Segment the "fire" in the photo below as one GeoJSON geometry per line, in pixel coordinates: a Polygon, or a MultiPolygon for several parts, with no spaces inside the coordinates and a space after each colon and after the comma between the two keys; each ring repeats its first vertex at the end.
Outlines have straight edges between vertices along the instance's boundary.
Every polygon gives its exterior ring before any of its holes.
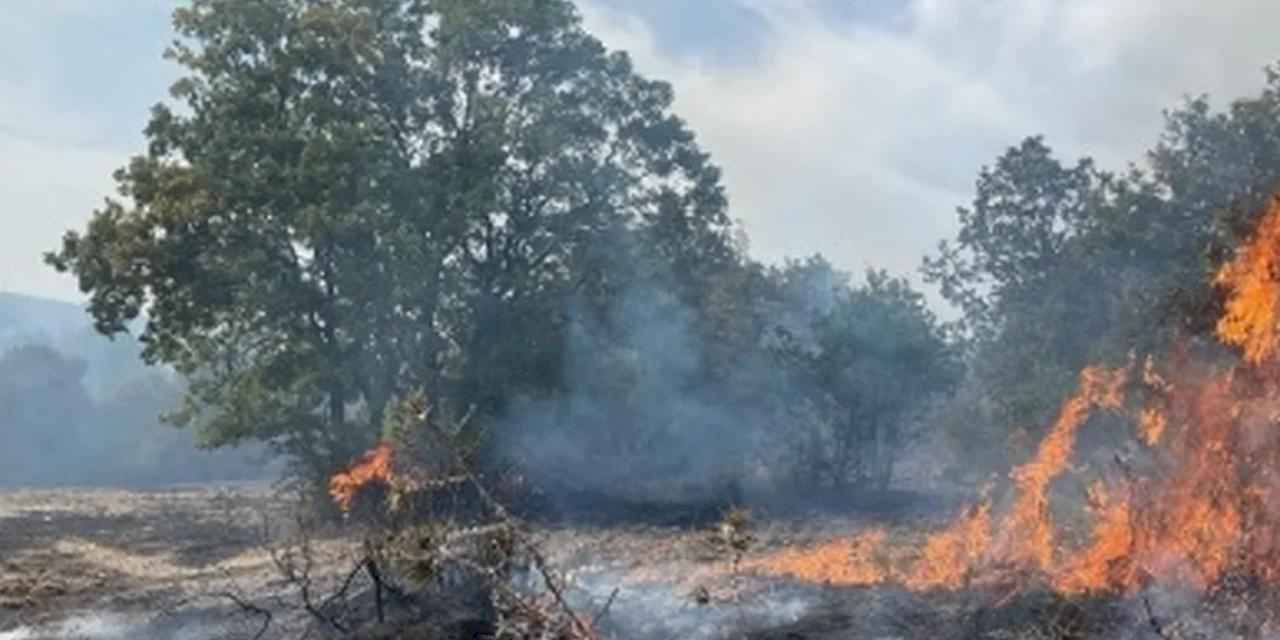
{"type": "Polygon", "coordinates": [[[1143,442],[1149,446],[1156,446],[1159,442],[1167,426],[1167,418],[1163,412],[1155,408],[1146,408],[1142,412],[1139,418],[1139,435],[1143,442]]]}
{"type": "Polygon", "coordinates": [[[392,486],[395,479],[392,463],[393,459],[393,446],[385,441],[365,453],[352,465],[347,470],[337,473],[330,478],[329,487],[330,496],[344,513],[349,511],[355,498],[363,489],[376,483],[392,486]]]}
{"type": "MultiPolygon", "coordinates": [[[[1044,585],[1065,594],[1131,593],[1162,579],[1207,590],[1233,572],[1280,585],[1280,492],[1280,368],[1276,367],[1280,334],[1280,199],[1274,199],[1260,218],[1255,231],[1213,280],[1227,295],[1215,335],[1225,348],[1240,350],[1238,362],[1224,362],[1219,349],[1210,355],[1187,340],[1174,345],[1164,358],[1147,358],[1138,376],[1133,362],[1121,367],[1090,366],[1081,372],[1075,393],[1063,402],[1055,419],[1029,459],[1010,473],[1012,496],[1000,509],[985,496],[938,530],[918,536],[898,536],[880,527],[813,546],[787,548],[743,559],[742,570],[846,587],[894,583],[913,590],[959,589],[984,584],[1044,585]],[[1072,469],[1079,432],[1101,411],[1132,424],[1134,453],[1116,455],[1113,468],[1092,469],[1085,510],[1058,523],[1067,504],[1051,511],[1052,485],[1072,469]],[[920,539],[918,546],[899,542],[920,539]]],[[[383,442],[330,481],[330,494],[345,512],[361,489],[373,483],[404,486],[409,476],[395,473],[392,445],[383,442]]]]}
{"type": "Polygon", "coordinates": [[[1246,360],[1253,365],[1259,365],[1275,353],[1280,335],[1277,331],[1278,309],[1280,302],[1280,282],[1276,279],[1280,271],[1280,199],[1273,197],[1255,229],[1254,235],[1237,253],[1234,259],[1220,270],[1215,280],[1216,284],[1232,292],[1216,328],[1218,336],[1224,343],[1242,348],[1246,360]]]}
{"type": "Polygon", "coordinates": [[[1095,483],[1089,490],[1090,511],[1096,517],[1090,545],[1073,560],[1066,563],[1053,579],[1054,586],[1064,593],[1076,593],[1122,589],[1134,581],[1133,566],[1131,560],[1134,544],[1133,516],[1130,501],[1125,497],[1114,497],[1104,483],[1095,483]]]}
{"type": "Polygon", "coordinates": [[[1094,407],[1117,409],[1123,401],[1122,388],[1128,377],[1127,369],[1088,368],[1080,375],[1080,390],[1064,404],[1057,419],[1031,461],[1015,469],[1011,475],[1018,497],[1002,524],[1001,557],[1011,564],[1043,570],[1051,566],[1055,539],[1054,526],[1048,510],[1049,501],[1047,494],[1050,483],[1063,472],[1074,449],[1077,432],[1089,417],[1094,407]]]}
{"type": "Polygon", "coordinates": [[[881,583],[889,578],[888,570],[877,557],[884,546],[888,531],[877,528],[849,538],[839,539],[809,548],[785,549],[775,554],[742,564],[743,569],[788,576],[802,581],[828,584],[838,586],[860,586],[881,583]]]}
{"type": "Polygon", "coordinates": [[[988,551],[990,544],[990,502],[983,501],[970,509],[945,529],[928,537],[919,558],[908,573],[899,579],[908,588],[920,590],[953,585],[964,585],[970,580],[975,569],[988,551]]]}
{"type": "Polygon", "coordinates": [[[889,548],[886,531],[877,530],[807,549],[787,549],[753,560],[755,567],[809,581],[848,585],[865,585],[892,581],[912,590],[955,589],[1003,575],[1027,576],[1062,593],[1130,593],[1160,579],[1207,590],[1232,571],[1277,584],[1280,578],[1280,480],[1280,378],[1276,357],[1280,342],[1280,201],[1277,197],[1262,214],[1254,232],[1213,280],[1226,294],[1224,311],[1216,326],[1216,337],[1226,347],[1239,349],[1239,363],[1225,364],[1218,358],[1199,357],[1186,342],[1174,346],[1163,365],[1149,357],[1139,377],[1132,366],[1118,368],[1090,367],[1082,371],[1076,393],[1067,399],[1031,458],[1010,473],[1013,498],[998,518],[986,498],[925,539],[914,553],[889,548]],[[1050,485],[1069,470],[1079,432],[1099,410],[1128,419],[1141,446],[1136,461],[1117,455],[1114,468],[1100,471],[1088,490],[1084,537],[1074,536],[1050,514],[1050,485]],[[883,558],[906,558],[895,564],[883,558]]]}

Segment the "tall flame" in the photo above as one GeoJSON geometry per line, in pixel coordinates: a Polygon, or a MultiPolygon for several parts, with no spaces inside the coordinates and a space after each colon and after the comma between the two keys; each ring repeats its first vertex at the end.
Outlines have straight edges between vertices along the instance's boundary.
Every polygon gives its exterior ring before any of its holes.
{"type": "Polygon", "coordinates": [[[1280,453],[1280,370],[1276,365],[1280,339],[1280,199],[1273,199],[1259,218],[1254,232],[1213,280],[1227,295],[1215,334],[1225,346],[1240,349],[1240,361],[1232,367],[1198,359],[1184,343],[1168,355],[1166,368],[1149,358],[1140,376],[1133,376],[1133,368],[1088,367],[1081,374],[1078,389],[1064,404],[1031,459],[1011,472],[1014,499],[1000,518],[992,518],[992,504],[985,498],[939,531],[927,536],[916,554],[888,550],[882,530],[807,549],[787,549],[754,561],[756,567],[810,581],[864,584],[893,581],[915,590],[961,588],[1004,571],[1033,576],[1062,593],[1131,592],[1154,580],[1170,580],[1207,590],[1232,571],[1280,583],[1280,453]],[[1085,513],[1088,535],[1075,544],[1050,516],[1050,485],[1069,469],[1079,431],[1097,409],[1125,415],[1134,425],[1136,440],[1147,447],[1141,474],[1119,455],[1114,469],[1090,484],[1085,513]],[[875,557],[915,558],[896,567],[870,559],[875,557]],[[1127,389],[1142,388],[1141,397],[1126,398],[1127,389]]]}
{"type": "Polygon", "coordinates": [[[1064,403],[1054,424],[1042,442],[1032,460],[1015,469],[1011,475],[1018,496],[1002,524],[1001,556],[1004,561],[1020,566],[1042,570],[1051,568],[1055,539],[1055,530],[1049,511],[1048,489],[1051,482],[1065,470],[1074,449],[1077,433],[1096,407],[1118,409],[1123,401],[1123,387],[1128,377],[1128,370],[1091,367],[1082,371],[1078,392],[1064,403]]]}
{"type": "Polygon", "coordinates": [[[1273,197],[1250,239],[1237,253],[1234,259],[1223,267],[1216,276],[1215,283],[1231,292],[1216,328],[1218,336],[1224,343],[1242,348],[1246,360],[1253,365],[1260,365],[1274,354],[1280,341],[1277,325],[1280,311],[1280,282],[1276,279],[1280,271],[1280,199],[1273,197]]]}
{"type": "Polygon", "coordinates": [[[899,580],[908,588],[920,590],[954,585],[959,586],[966,584],[973,576],[973,572],[988,551],[991,539],[990,528],[990,502],[983,501],[969,509],[945,529],[929,536],[923,546],[920,557],[899,580]]]}

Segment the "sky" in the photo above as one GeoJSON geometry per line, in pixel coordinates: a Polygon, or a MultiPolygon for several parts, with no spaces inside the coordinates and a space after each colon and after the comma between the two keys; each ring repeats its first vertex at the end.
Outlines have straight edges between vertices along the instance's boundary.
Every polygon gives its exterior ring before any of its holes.
{"type": "MultiPolygon", "coordinates": [[[[1163,109],[1177,106],[1185,96],[1207,92],[1218,106],[1262,89],[1263,67],[1280,59],[1280,42],[1274,35],[1280,4],[1269,0],[723,0],[583,0],[579,5],[586,27],[610,47],[628,50],[642,74],[673,83],[676,107],[723,170],[732,215],[743,222],[755,256],[768,261],[820,252],[839,266],[856,272],[872,265],[914,278],[922,256],[955,231],[955,208],[970,201],[977,171],[1028,135],[1042,134],[1066,162],[1087,154],[1107,168],[1123,169],[1158,139],[1163,109]]],[[[165,98],[178,69],[160,56],[171,37],[168,13],[175,0],[8,0],[0,25],[0,265],[0,289],[73,301],[83,300],[72,278],[52,272],[39,259],[68,228],[81,228],[112,189],[111,172],[144,147],[142,132],[150,105],[165,98]]]]}

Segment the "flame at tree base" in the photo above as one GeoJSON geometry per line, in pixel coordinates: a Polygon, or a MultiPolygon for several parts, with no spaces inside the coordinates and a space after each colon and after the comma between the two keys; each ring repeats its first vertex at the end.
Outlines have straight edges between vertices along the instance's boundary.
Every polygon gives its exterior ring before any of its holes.
{"type": "Polygon", "coordinates": [[[369,486],[393,486],[398,476],[393,467],[394,450],[391,442],[383,441],[370,450],[361,455],[349,468],[332,476],[329,482],[329,495],[344,514],[349,512],[358,495],[369,486]]]}

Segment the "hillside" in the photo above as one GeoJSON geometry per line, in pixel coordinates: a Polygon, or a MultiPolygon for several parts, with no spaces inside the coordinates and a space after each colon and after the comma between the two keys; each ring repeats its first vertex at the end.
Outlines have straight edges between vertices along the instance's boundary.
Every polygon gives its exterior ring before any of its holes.
{"type": "Polygon", "coordinates": [[[182,381],[164,369],[145,366],[139,358],[139,344],[126,335],[112,340],[97,333],[84,309],[77,304],[12,293],[0,293],[0,432],[6,435],[6,446],[0,450],[0,485],[115,485],[162,484],[250,478],[262,475],[261,456],[244,451],[205,451],[198,448],[193,434],[161,423],[160,415],[181,406],[182,381]],[[41,456],[30,456],[29,451],[41,451],[41,456]]]}
{"type": "Polygon", "coordinates": [[[0,292],[0,353],[21,345],[37,344],[50,346],[64,354],[84,361],[86,368],[84,383],[91,395],[100,398],[112,392],[121,381],[144,374],[145,369],[139,358],[140,350],[136,342],[124,336],[111,340],[93,330],[92,321],[83,306],[68,302],[8,292],[0,292]]]}

